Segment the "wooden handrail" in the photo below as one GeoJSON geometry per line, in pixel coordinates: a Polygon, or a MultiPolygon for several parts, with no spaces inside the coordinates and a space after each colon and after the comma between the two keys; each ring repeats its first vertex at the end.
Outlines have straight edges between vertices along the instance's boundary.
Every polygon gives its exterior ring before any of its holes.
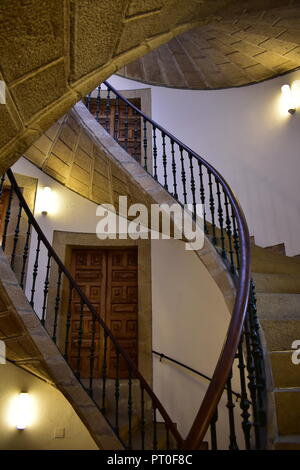
{"type": "Polygon", "coordinates": [[[105,80],[104,85],[143,118],[151,124],[155,129],[159,129],[163,134],[167,136],[181,148],[196,159],[213,174],[222,187],[231,205],[237,224],[240,241],[240,263],[239,274],[236,283],[237,292],[230,322],[223,347],[211,381],[205,395],[190,431],[184,443],[185,449],[195,449],[199,448],[216,410],[227,381],[240,340],[248,306],[251,276],[251,253],[249,232],[245,216],[241,207],[231,188],[223,177],[212,165],[152,119],[147,116],[143,112],[124,97],[112,86],[105,80]]]}
{"type": "Polygon", "coordinates": [[[38,237],[43,243],[50,254],[57,264],[59,268],[69,281],[71,286],[75,290],[82,301],[89,309],[93,317],[101,326],[114,345],[116,349],[124,359],[135,377],[138,379],[142,387],[149,395],[152,401],[153,407],[157,409],[162,416],[165,422],[173,436],[176,439],[178,448],[183,448],[184,443],[183,439],[177,429],[167,412],[155,394],[152,389],[129,356],[127,352],[121,347],[110,330],[105,323],[102,318],[93,306],[82,290],[78,285],[71,274],[65,266],[49,242],[43,232],[33,215],[22,194],[11,169],[8,169],[7,174],[8,178],[19,201],[28,218],[29,222],[34,228],[38,237]]]}

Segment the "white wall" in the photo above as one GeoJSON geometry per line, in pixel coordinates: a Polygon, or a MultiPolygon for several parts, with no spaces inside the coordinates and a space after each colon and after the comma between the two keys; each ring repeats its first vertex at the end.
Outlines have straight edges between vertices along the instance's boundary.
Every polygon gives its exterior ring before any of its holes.
{"type": "MultiPolygon", "coordinates": [[[[220,291],[194,252],[185,250],[185,243],[178,240],[153,240],[151,244],[153,343],[153,348],[189,365],[208,375],[212,374],[222,347],[230,316],[224,300],[220,291]]],[[[57,199],[57,212],[43,217],[37,209],[35,215],[43,231],[52,243],[53,230],[94,233],[97,221],[95,204],[80,196],[56,182],[22,157],[13,167],[14,172],[38,178],[38,189],[50,185],[57,199]]],[[[207,383],[171,364],[154,359],[154,389],[183,434],[187,433],[207,387],[207,383]]],[[[39,276],[37,282],[35,310],[41,313],[45,271],[47,260],[45,252],[41,252],[39,276]]],[[[220,411],[220,427],[227,426],[226,411],[224,405],[220,411]]],[[[34,258],[33,254],[30,258],[28,273],[32,273],[34,258]]],[[[27,290],[30,291],[30,283],[27,290]]]]}
{"type": "MultiPolygon", "coordinates": [[[[281,85],[300,79],[300,70],[278,78],[250,86],[220,90],[201,91],[170,89],[162,87],[152,87],[152,118],[215,166],[225,177],[237,195],[245,212],[251,233],[255,235],[256,242],[260,247],[285,242],[287,254],[291,256],[300,253],[300,208],[299,185],[300,163],[300,109],[292,116],[281,109],[281,85]]],[[[120,90],[147,87],[147,85],[113,76],[107,81],[120,90]]]]}
{"type": "Polygon", "coordinates": [[[37,450],[98,450],[97,446],[84,425],[65,397],[57,389],[16,366],[8,362],[0,366],[0,449],[11,450],[24,449],[37,450]],[[23,430],[16,430],[16,400],[20,392],[28,392],[31,399],[29,416],[30,420],[27,428],[23,430]],[[58,432],[63,437],[56,437],[58,432]]]}

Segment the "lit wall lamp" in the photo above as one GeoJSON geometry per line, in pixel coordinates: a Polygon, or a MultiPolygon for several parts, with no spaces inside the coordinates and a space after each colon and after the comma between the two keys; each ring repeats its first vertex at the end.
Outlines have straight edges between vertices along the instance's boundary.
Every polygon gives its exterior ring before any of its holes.
{"type": "Polygon", "coordinates": [[[16,405],[15,415],[16,423],[16,428],[19,430],[25,430],[28,425],[30,421],[31,415],[31,408],[30,397],[28,393],[20,393],[17,398],[16,405]]]}
{"type": "Polygon", "coordinates": [[[299,89],[300,81],[298,80],[293,83],[291,87],[289,86],[291,85],[286,84],[281,87],[282,97],[285,108],[290,114],[294,114],[296,110],[297,106],[299,106],[299,89]]]}
{"type": "Polygon", "coordinates": [[[52,190],[50,187],[46,186],[47,187],[44,187],[42,191],[40,203],[41,211],[41,213],[46,216],[51,209],[52,203],[52,190]]]}

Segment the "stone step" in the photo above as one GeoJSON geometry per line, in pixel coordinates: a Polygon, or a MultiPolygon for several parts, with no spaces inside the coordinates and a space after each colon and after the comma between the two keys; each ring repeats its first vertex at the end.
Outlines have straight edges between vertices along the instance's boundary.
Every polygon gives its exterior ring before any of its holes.
{"type": "Polygon", "coordinates": [[[253,276],[256,288],[256,292],[271,293],[293,293],[295,294],[300,293],[300,275],[280,274],[269,274],[253,272],[253,276]]]}
{"type": "Polygon", "coordinates": [[[262,256],[253,254],[252,259],[252,268],[254,272],[260,273],[281,274],[285,274],[300,275],[300,266],[299,262],[292,261],[287,257],[281,257],[270,255],[269,254],[262,256]]]}
{"type": "Polygon", "coordinates": [[[286,256],[285,245],[284,243],[280,243],[280,244],[273,245],[266,247],[264,247],[264,251],[265,250],[271,253],[279,254],[285,256],[286,256]]]}
{"type": "Polygon", "coordinates": [[[266,320],[264,319],[259,321],[263,329],[267,345],[268,351],[287,351],[291,350],[291,346],[294,341],[300,339],[300,321],[294,320],[284,320],[280,321],[272,320],[266,320]]]}
{"type": "Polygon", "coordinates": [[[252,248],[252,257],[255,258],[261,258],[267,261],[273,261],[281,264],[282,263],[292,264],[300,266],[300,260],[296,257],[290,257],[279,253],[273,252],[265,248],[256,245],[252,245],[251,250],[252,248]]]}
{"type": "Polygon", "coordinates": [[[300,435],[300,388],[287,388],[285,389],[275,389],[275,399],[277,418],[278,431],[279,435],[300,435]]]}
{"type": "Polygon", "coordinates": [[[274,450],[300,450],[300,435],[288,435],[286,436],[282,436],[278,437],[274,443],[274,450]]]}
{"type": "Polygon", "coordinates": [[[274,351],[269,354],[272,369],[273,383],[274,387],[279,388],[285,388],[300,387],[300,364],[297,365],[292,363],[292,355],[295,350],[291,350],[287,351],[274,351]]]}
{"type": "Polygon", "coordinates": [[[300,320],[300,294],[271,293],[262,293],[258,292],[257,295],[257,308],[258,314],[260,319],[279,320],[300,320]]]}

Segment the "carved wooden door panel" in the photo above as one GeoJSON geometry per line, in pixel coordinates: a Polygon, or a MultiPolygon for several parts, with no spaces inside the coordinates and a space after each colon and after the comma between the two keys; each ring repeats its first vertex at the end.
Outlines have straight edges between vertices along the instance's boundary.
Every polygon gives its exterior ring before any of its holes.
{"type": "MultiPolygon", "coordinates": [[[[104,319],[105,316],[106,265],[106,257],[104,252],[99,250],[79,249],[74,249],[72,252],[71,271],[76,281],[97,311],[104,319]]],[[[82,334],[82,341],[80,351],[80,373],[82,378],[87,378],[91,376],[90,364],[90,360],[92,340],[92,329],[93,325],[92,316],[88,309],[84,306],[83,311],[82,334]]],[[[70,331],[71,340],[69,356],[74,370],[77,370],[78,362],[78,336],[80,324],[81,304],[79,296],[73,291],[72,304],[72,311],[70,331]]],[[[96,323],[95,340],[95,354],[93,373],[93,377],[100,377],[102,365],[102,359],[101,344],[103,340],[102,334],[100,338],[100,328],[96,323]]]]}
{"type": "MultiPolygon", "coordinates": [[[[137,366],[138,360],[138,289],[137,250],[113,250],[108,253],[107,286],[106,322],[119,343],[137,366]]],[[[116,369],[116,357],[115,348],[109,347],[108,377],[114,377],[116,369]]],[[[128,373],[126,364],[120,357],[120,377],[127,377],[128,373]]]]}
{"type": "MultiPolygon", "coordinates": [[[[73,249],[72,254],[71,268],[73,276],[95,308],[105,321],[120,344],[127,352],[136,365],[138,360],[138,304],[137,293],[138,289],[137,278],[137,249],[118,249],[114,250],[96,249],[73,249]]],[[[92,317],[88,310],[84,308],[83,312],[80,372],[82,378],[87,378],[91,376],[90,361],[92,338],[92,317]]],[[[72,310],[70,352],[69,352],[73,367],[77,370],[78,346],[78,336],[80,324],[81,303],[79,298],[74,294],[72,300],[72,310]]],[[[96,327],[93,378],[101,377],[104,357],[104,340],[103,335],[98,326],[96,327]]],[[[116,352],[109,340],[107,344],[106,363],[107,368],[106,373],[107,377],[112,378],[116,376],[116,352]]],[[[119,378],[128,377],[127,366],[120,357],[119,366],[119,378]]]]}

